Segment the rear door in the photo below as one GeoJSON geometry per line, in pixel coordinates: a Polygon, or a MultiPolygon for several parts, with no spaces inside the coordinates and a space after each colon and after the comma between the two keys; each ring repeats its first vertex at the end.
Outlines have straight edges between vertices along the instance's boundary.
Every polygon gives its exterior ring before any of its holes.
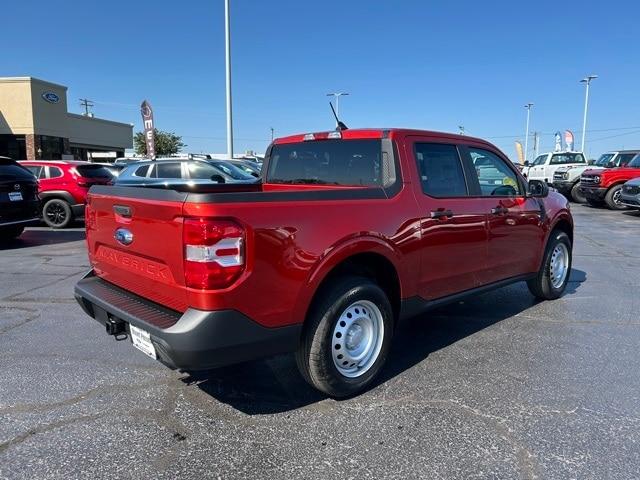
{"type": "Polygon", "coordinates": [[[465,172],[459,149],[455,144],[435,143],[431,138],[409,137],[408,152],[414,160],[418,174],[418,185],[414,190],[420,214],[421,234],[421,276],[419,289],[421,297],[431,300],[477,287],[486,265],[487,245],[486,212],[470,197],[465,172]]]}
{"type": "Polygon", "coordinates": [[[488,267],[481,279],[482,284],[487,284],[536,271],[540,253],[544,243],[544,232],[542,226],[542,216],[541,205],[537,199],[526,197],[526,184],[518,175],[512,163],[497,152],[485,147],[470,146],[464,150],[467,160],[473,164],[479,163],[483,165],[490,162],[501,177],[497,185],[494,177],[484,178],[485,169],[474,168],[471,188],[473,202],[479,204],[483,210],[488,211],[488,267]]]}
{"type": "Polygon", "coordinates": [[[129,187],[94,186],[91,190],[87,216],[87,239],[91,261],[98,276],[125,289],[181,312],[188,307],[184,283],[182,227],[183,204],[187,194],[171,190],[129,187]]]}

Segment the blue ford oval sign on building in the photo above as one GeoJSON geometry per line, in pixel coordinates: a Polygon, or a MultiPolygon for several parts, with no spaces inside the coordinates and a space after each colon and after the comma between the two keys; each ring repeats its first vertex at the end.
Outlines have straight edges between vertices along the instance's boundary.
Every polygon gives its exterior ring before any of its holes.
{"type": "Polygon", "coordinates": [[[49,91],[42,93],[42,98],[46,101],[53,104],[58,103],[60,99],[58,95],[56,93],[49,91]]]}

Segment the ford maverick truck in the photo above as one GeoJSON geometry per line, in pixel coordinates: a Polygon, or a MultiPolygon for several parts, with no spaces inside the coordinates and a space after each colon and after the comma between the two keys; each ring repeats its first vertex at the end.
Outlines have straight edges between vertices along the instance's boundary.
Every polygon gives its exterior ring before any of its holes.
{"type": "Polygon", "coordinates": [[[385,362],[394,332],[401,320],[466,296],[524,280],[535,297],[550,300],[560,297],[568,282],[572,259],[573,223],[567,200],[540,181],[527,182],[507,157],[489,142],[466,136],[407,129],[342,129],[336,131],[302,134],[274,140],[266,154],[260,180],[252,184],[196,184],[180,183],[143,187],[95,186],[90,190],[86,212],[87,245],[92,269],[74,288],[79,305],[111,335],[121,339],[129,337],[134,347],[174,369],[189,371],[214,368],[284,352],[293,352],[303,377],[313,386],[333,397],[347,397],[369,387],[385,362]]]}

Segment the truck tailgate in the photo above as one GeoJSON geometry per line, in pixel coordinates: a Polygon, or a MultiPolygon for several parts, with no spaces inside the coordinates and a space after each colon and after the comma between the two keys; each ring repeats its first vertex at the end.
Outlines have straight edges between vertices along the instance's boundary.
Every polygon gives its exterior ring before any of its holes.
{"type": "Polygon", "coordinates": [[[182,228],[183,224],[182,211],[187,193],[168,190],[128,187],[95,187],[90,190],[87,209],[87,240],[90,260],[97,275],[105,280],[129,291],[178,311],[185,311],[187,307],[187,292],[184,284],[182,228]]]}

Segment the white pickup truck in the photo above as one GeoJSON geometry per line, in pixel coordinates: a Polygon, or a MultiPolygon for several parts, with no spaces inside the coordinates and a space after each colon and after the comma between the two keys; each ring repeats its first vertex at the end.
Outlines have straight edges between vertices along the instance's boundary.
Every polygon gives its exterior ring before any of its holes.
{"type": "Polygon", "coordinates": [[[571,166],[586,166],[587,162],[581,152],[552,152],[541,154],[529,165],[525,164],[525,169],[522,171],[529,180],[539,180],[547,183],[552,184],[555,171],[560,167],[571,166]]]}

